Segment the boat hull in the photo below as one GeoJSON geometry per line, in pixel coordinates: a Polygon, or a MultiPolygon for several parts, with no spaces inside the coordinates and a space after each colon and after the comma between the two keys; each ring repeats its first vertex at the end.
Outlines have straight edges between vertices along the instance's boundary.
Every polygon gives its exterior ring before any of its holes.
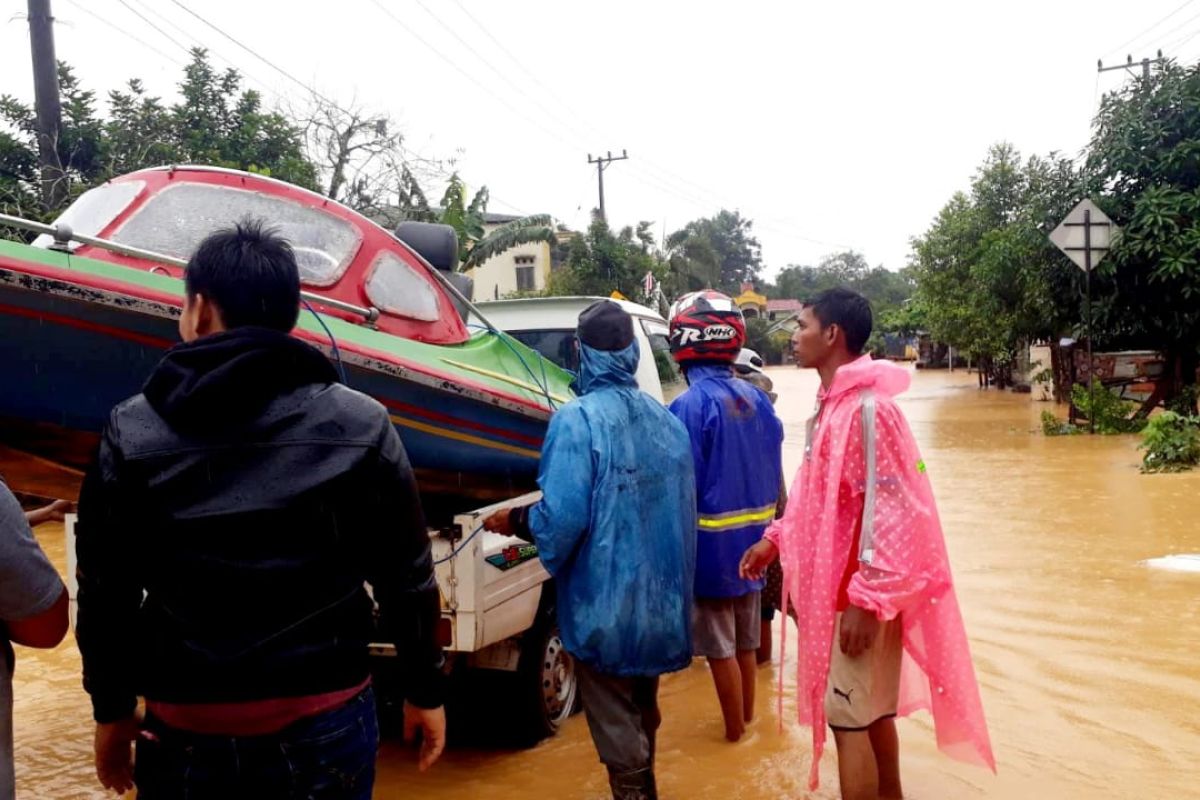
{"type": "MultiPolygon", "coordinates": [[[[137,392],[167,349],[177,342],[177,309],[148,300],[110,295],[67,282],[35,278],[0,267],[0,360],[5,378],[0,393],[0,438],[6,444],[76,468],[88,461],[113,406],[137,392]]],[[[527,491],[533,484],[547,417],[519,412],[448,382],[410,380],[405,370],[349,350],[342,355],[348,385],[377,399],[386,407],[417,473],[428,511],[434,521],[463,510],[463,503],[487,503],[527,491]]],[[[439,348],[453,358],[456,347],[439,348]]]]}

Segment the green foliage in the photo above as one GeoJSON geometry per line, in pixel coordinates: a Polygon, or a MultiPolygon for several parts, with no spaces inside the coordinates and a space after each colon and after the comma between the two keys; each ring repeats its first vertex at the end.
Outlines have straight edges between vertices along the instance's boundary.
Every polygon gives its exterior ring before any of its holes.
{"type": "Polygon", "coordinates": [[[755,350],[768,363],[776,364],[781,362],[783,350],[779,337],[768,335],[768,330],[771,324],[768,320],[757,318],[751,318],[746,320],[746,347],[755,350]]]}
{"type": "Polygon", "coordinates": [[[1081,429],[1064,421],[1059,420],[1053,412],[1044,410],[1041,414],[1041,422],[1044,435],[1051,436],[1074,435],[1082,432],[1081,429]]]}
{"type": "Polygon", "coordinates": [[[1093,425],[1097,433],[1109,435],[1139,432],[1146,426],[1146,419],[1133,416],[1137,408],[1136,404],[1123,400],[1117,395],[1104,387],[1098,382],[1094,382],[1091,391],[1083,385],[1073,385],[1071,394],[1072,402],[1093,425]]]}
{"type": "MultiPolygon", "coordinates": [[[[139,80],[131,79],[124,90],[108,92],[108,119],[98,116],[95,93],[84,89],[68,65],[59,63],[58,73],[63,114],[57,150],[68,184],[68,202],[90,187],[116,176],[147,167],[171,163],[192,163],[240,169],[265,174],[309,188],[316,188],[316,167],[304,154],[300,129],[279,113],[263,111],[259,93],[240,90],[241,76],[234,70],[217,73],[203,49],[195,49],[180,86],[181,100],[169,107],[147,93],[139,80]]],[[[8,95],[0,97],[0,120],[9,130],[0,134],[0,211],[28,217],[53,218],[62,208],[40,209],[34,109],[8,95]]]]}
{"type": "Polygon", "coordinates": [[[913,275],[917,284],[915,305],[923,311],[922,323],[934,338],[972,356],[1010,367],[1017,352],[1027,341],[1053,337],[1082,318],[1078,301],[1081,273],[1050,244],[1045,234],[1075,203],[1082,178],[1068,159],[1034,157],[1024,161],[1012,145],[994,145],[973,179],[969,193],[955,193],[926,233],[913,240],[913,275]]]}
{"type": "Polygon", "coordinates": [[[1195,416],[1197,413],[1197,401],[1200,394],[1200,388],[1195,383],[1184,387],[1177,395],[1167,402],[1166,406],[1168,410],[1184,416],[1195,416]]]}
{"type": "Polygon", "coordinates": [[[677,294],[696,289],[713,288],[734,295],[739,294],[741,282],[755,282],[762,267],[760,242],[752,235],[753,222],[741,216],[739,212],[723,210],[713,217],[695,220],[669,236],[665,243],[671,268],[670,293],[677,294]]]}
{"type": "Polygon", "coordinates": [[[1181,66],[1169,61],[1144,78],[1127,83],[1122,89],[1105,95],[1096,118],[1087,164],[1106,191],[1100,201],[1105,209],[1123,229],[1119,244],[1098,269],[1093,289],[1099,291],[1098,319],[1108,337],[1118,342],[1143,342],[1187,358],[1182,372],[1190,374],[1195,363],[1196,344],[1200,339],[1200,102],[1200,65],[1181,66]]]}
{"type": "Polygon", "coordinates": [[[1200,421],[1196,417],[1181,415],[1171,411],[1164,411],[1151,419],[1145,429],[1140,447],[1145,453],[1141,470],[1146,473],[1163,472],[1176,472],[1190,469],[1200,463],[1200,421]]]}
{"type": "Polygon", "coordinates": [[[575,236],[570,243],[563,267],[551,275],[549,293],[553,295],[589,295],[608,296],[615,290],[632,299],[642,297],[642,280],[647,271],[660,270],[660,263],[653,253],[644,249],[636,237],[626,238],[614,234],[605,222],[596,214],[585,236],[575,236]]]}

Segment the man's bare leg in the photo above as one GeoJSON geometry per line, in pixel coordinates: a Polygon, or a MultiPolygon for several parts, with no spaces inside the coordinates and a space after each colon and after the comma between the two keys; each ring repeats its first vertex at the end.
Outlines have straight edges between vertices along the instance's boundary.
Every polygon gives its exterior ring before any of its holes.
{"type": "Polygon", "coordinates": [[[772,621],[768,620],[761,621],[760,640],[760,646],[757,652],[757,662],[759,665],[767,663],[771,661],[772,653],[772,621]]]}
{"type": "Polygon", "coordinates": [[[867,731],[838,731],[833,731],[838,755],[839,780],[842,800],[878,800],[880,787],[878,770],[870,736],[867,731]]]}
{"type": "Polygon", "coordinates": [[[734,742],[738,741],[744,732],[742,671],[735,656],[722,659],[708,658],[724,720],[727,740],[734,742]]]}
{"type": "Polygon", "coordinates": [[[744,722],[748,724],[754,719],[757,671],[757,650],[746,650],[737,652],[737,657],[740,673],[742,697],[742,709],[744,722]]]}
{"type": "Polygon", "coordinates": [[[894,718],[876,721],[868,730],[869,738],[874,754],[877,767],[879,798],[883,800],[899,800],[903,797],[900,778],[899,755],[899,742],[894,718]]]}

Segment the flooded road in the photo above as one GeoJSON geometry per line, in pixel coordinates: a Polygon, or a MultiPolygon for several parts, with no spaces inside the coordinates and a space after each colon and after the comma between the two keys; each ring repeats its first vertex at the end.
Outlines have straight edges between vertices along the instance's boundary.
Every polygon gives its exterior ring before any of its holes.
{"type": "MultiPolygon", "coordinates": [[[[1200,553],[1200,474],[1139,476],[1136,438],[1042,437],[1036,417],[1047,406],[1020,395],[977,391],[973,374],[919,373],[902,403],[923,451],[938,498],[999,765],[999,775],[956,764],[937,754],[928,717],[901,721],[903,778],[910,798],[992,798],[1011,800],[1058,798],[1176,798],[1200,794],[1200,573],[1153,569],[1141,562],[1173,554],[1200,553]]],[[[681,800],[802,797],[809,763],[809,731],[792,725],[791,703],[784,702],[784,732],[779,731],[775,702],[778,665],[764,667],[759,674],[759,717],[742,743],[727,745],[707,668],[700,662],[663,680],[659,767],[660,795],[681,800]]],[[[411,754],[394,741],[383,746],[376,797],[598,800],[608,793],[582,716],[572,719],[558,737],[527,751],[451,750],[429,774],[417,774],[411,754]]],[[[24,798],[102,798],[92,776],[90,711],[79,682],[79,656],[70,642],[47,654],[19,648],[15,680],[18,796],[24,798]]],[[[790,476],[801,458],[804,420],[812,408],[817,376],[790,367],[771,370],[787,430],[785,465],[790,476]]],[[[66,564],[61,530],[47,526],[38,533],[59,568],[66,564]]],[[[816,798],[836,798],[836,769],[830,746],[816,798]]],[[[790,695],[793,666],[784,667],[790,695]]]]}

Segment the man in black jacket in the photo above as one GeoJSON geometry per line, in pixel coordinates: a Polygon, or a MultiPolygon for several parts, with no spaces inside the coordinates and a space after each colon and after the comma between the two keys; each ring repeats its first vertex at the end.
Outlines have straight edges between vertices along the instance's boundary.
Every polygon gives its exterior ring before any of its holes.
{"type": "Polygon", "coordinates": [[[122,793],[136,783],[139,798],[306,798],[366,800],[371,796],[378,734],[366,647],[375,634],[371,592],[379,608],[380,635],[396,642],[404,673],[406,730],[423,732],[422,770],[438,759],[444,742],[442,654],[434,636],[440,607],[425,524],[412,469],[387,413],[379,403],[338,383],[337,374],[323,354],[288,334],[299,319],[299,276],[288,243],[252,222],[207,237],[188,264],[180,330],[184,343],[167,352],[140,394],[115,407],[81,492],[78,529],[78,640],[96,723],[96,769],[102,785],[122,793]],[[146,699],[145,721],[135,717],[138,695],[146,699]],[[131,767],[131,744],[136,738],[136,767],[131,767]]]}

